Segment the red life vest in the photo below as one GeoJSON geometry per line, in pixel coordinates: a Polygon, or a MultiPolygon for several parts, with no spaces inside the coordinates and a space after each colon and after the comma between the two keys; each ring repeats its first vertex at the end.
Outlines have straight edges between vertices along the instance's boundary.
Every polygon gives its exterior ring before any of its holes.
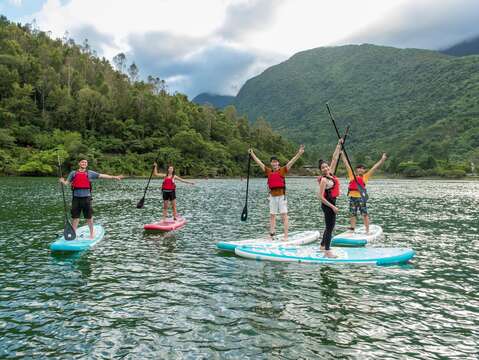
{"type": "Polygon", "coordinates": [[[359,191],[358,186],[358,182],[364,190],[366,187],[366,185],[362,177],[363,176],[356,176],[357,182],[354,180],[354,179],[350,181],[348,188],[348,191],[359,191]]]}
{"type": "Polygon", "coordinates": [[[73,177],[71,182],[71,186],[73,190],[80,189],[87,189],[92,190],[91,182],[90,181],[88,177],[88,171],[76,171],[73,177]]]}
{"type": "MultiPolygon", "coordinates": [[[[340,196],[340,184],[339,180],[335,175],[328,177],[325,178],[332,180],[334,184],[332,188],[328,189],[325,189],[323,196],[327,199],[334,199],[340,196]]],[[[319,176],[318,178],[318,182],[320,183],[323,176],[319,176]]]]}
{"type": "Polygon", "coordinates": [[[162,184],[162,189],[165,190],[175,190],[176,188],[176,186],[174,182],[172,177],[165,177],[162,184]]]}
{"type": "Polygon", "coordinates": [[[280,174],[280,170],[276,170],[278,171],[271,171],[268,176],[268,181],[267,181],[269,189],[278,189],[282,188],[284,189],[286,187],[285,182],[285,177],[280,174]]]}

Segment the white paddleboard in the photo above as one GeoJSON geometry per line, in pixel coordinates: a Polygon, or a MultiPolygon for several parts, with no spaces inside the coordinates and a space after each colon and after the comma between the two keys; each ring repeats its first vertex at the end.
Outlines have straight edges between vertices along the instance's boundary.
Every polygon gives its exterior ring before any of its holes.
{"type": "Polygon", "coordinates": [[[240,246],[249,245],[279,246],[288,246],[303,245],[308,244],[317,240],[320,235],[319,231],[303,231],[299,232],[293,232],[288,234],[288,240],[283,242],[284,234],[279,235],[272,239],[268,237],[264,237],[260,238],[226,242],[221,241],[216,244],[217,248],[221,250],[234,252],[236,247],[240,246]]]}

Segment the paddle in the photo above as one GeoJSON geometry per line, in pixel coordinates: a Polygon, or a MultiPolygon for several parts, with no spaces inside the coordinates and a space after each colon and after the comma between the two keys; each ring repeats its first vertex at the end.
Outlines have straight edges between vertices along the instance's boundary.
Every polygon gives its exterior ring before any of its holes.
{"type": "MultiPolygon", "coordinates": [[[[63,199],[64,209],[64,232],[63,230],[64,239],[69,241],[75,239],[76,235],[75,231],[68,218],[66,200],[65,198],[64,185],[65,184],[61,183],[61,187],[63,199]]],[[[60,158],[58,154],[58,170],[59,176],[61,179],[62,175],[62,172],[60,158]]]]}
{"type": "Polygon", "coordinates": [[[243,209],[243,211],[241,215],[241,221],[246,221],[247,219],[248,213],[247,204],[248,200],[249,184],[250,169],[251,155],[249,154],[248,158],[247,175],[246,198],[245,201],[245,205],[243,209]]]}
{"type": "MultiPolygon", "coordinates": [[[[346,128],[345,132],[343,136],[343,147],[346,141],[347,136],[349,132],[350,127],[349,124],[346,128]]],[[[338,165],[339,165],[339,161],[341,157],[341,152],[338,159],[338,160],[335,165],[334,169],[333,170],[333,176],[336,173],[338,165]]]]}
{"type": "MultiPolygon", "coordinates": [[[[358,181],[355,173],[351,164],[350,160],[343,143],[342,145],[342,149],[344,153],[347,162],[352,172],[354,180],[358,186],[358,190],[362,199],[365,203],[368,199],[368,195],[366,189],[360,185],[358,181]]],[[[334,127],[339,140],[341,137],[334,118],[331,111],[328,103],[326,103],[326,106],[332,122],[334,126],[334,127]]]]}
{"type": "MultiPolygon", "coordinates": [[[[154,170],[154,166],[153,166],[145,189],[144,192],[143,196],[139,201],[136,206],[136,208],[140,209],[144,207],[145,197],[151,180],[154,170]]],[[[160,153],[160,151],[159,151],[155,160],[155,163],[157,163],[159,159],[160,153]]]]}

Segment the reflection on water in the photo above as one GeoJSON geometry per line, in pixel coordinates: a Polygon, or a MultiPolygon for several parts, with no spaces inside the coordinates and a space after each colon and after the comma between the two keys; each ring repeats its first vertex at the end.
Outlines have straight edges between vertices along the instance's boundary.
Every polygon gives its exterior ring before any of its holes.
{"type": "MultiPolygon", "coordinates": [[[[144,210],[134,208],[142,193],[144,181],[96,182],[94,198],[95,220],[105,226],[106,237],[89,252],[74,254],[51,254],[48,247],[62,227],[62,202],[54,179],[0,178],[0,194],[3,201],[0,208],[0,358],[76,358],[277,358],[286,359],[309,358],[410,358],[427,359],[476,357],[479,338],[479,301],[477,295],[479,284],[479,207],[479,183],[459,181],[442,182],[430,181],[378,180],[370,182],[370,209],[372,222],[382,226],[386,235],[373,246],[406,246],[414,248],[417,254],[413,262],[407,265],[383,267],[361,266],[327,266],[250,261],[217,251],[214,242],[263,236],[267,233],[268,211],[265,180],[251,180],[248,222],[240,222],[246,182],[237,180],[201,180],[193,187],[179,185],[178,207],[189,223],[179,231],[165,234],[143,231],[143,225],[161,217],[160,184],[154,181],[153,191],[148,193],[144,210]]],[[[323,229],[323,218],[317,198],[316,179],[291,179],[288,183],[291,230],[323,229]]],[[[347,225],[347,198],[341,197],[339,224],[347,225]]]]}

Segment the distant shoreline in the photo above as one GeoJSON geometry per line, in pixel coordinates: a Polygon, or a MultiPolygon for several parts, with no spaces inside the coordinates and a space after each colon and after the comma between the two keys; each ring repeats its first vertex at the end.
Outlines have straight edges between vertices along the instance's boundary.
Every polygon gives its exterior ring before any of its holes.
{"type": "MultiPolygon", "coordinates": [[[[371,180],[426,180],[449,181],[459,180],[472,181],[479,181],[479,175],[469,176],[459,178],[435,177],[409,177],[389,175],[382,174],[372,177],[371,180]]],[[[199,177],[183,176],[181,177],[186,179],[207,180],[230,180],[237,179],[241,181],[246,181],[246,176],[217,177],[207,177],[203,176],[199,177]]],[[[0,178],[57,178],[52,176],[33,176],[11,175],[0,174],[0,178]]],[[[309,178],[314,179],[319,175],[290,175],[286,177],[292,179],[309,178]]],[[[132,179],[148,179],[149,175],[147,176],[125,176],[125,180],[132,179]]],[[[265,179],[265,177],[250,177],[250,179],[265,179]]],[[[339,178],[346,178],[346,176],[340,174],[339,178]]],[[[161,180],[161,178],[152,178],[152,180],[161,180]]]]}

